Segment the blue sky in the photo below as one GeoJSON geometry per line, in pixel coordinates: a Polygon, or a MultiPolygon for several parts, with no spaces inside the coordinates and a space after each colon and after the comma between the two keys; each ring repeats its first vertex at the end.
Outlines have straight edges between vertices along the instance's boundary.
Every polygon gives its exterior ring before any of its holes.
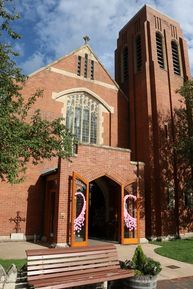
{"type": "Polygon", "coordinates": [[[15,49],[21,54],[17,61],[18,65],[28,74],[66,54],[77,48],[83,44],[83,37],[86,33],[90,38],[90,45],[103,64],[113,77],[114,73],[114,52],[119,31],[140,8],[146,3],[173,18],[180,23],[189,47],[189,56],[192,74],[193,74],[193,0],[153,0],[149,1],[135,0],[15,0],[16,6],[21,15],[21,19],[14,24],[15,29],[24,37],[15,44],[15,49]]]}

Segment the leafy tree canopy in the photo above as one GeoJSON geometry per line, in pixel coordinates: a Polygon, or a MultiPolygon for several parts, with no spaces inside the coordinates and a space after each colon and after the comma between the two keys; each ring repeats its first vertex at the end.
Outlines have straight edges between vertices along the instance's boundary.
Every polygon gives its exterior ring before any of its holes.
{"type": "Polygon", "coordinates": [[[65,129],[64,118],[59,118],[52,121],[42,119],[40,111],[35,111],[32,116],[30,110],[37,99],[43,95],[43,92],[39,90],[34,92],[34,94],[24,99],[21,92],[23,86],[27,78],[17,66],[13,58],[17,55],[10,44],[12,41],[16,41],[21,37],[11,27],[12,23],[20,17],[15,11],[12,4],[12,0],[0,0],[0,179],[13,183],[22,181],[28,161],[32,160],[33,164],[37,164],[45,159],[50,159],[54,157],[58,157],[65,158],[70,156],[72,149],[72,135],[65,129]]]}
{"type": "Polygon", "coordinates": [[[177,139],[176,150],[177,148],[178,157],[181,157],[183,161],[185,161],[187,166],[188,165],[192,167],[193,167],[193,80],[189,80],[185,82],[185,83],[177,92],[181,93],[182,98],[181,103],[182,101],[182,105],[181,109],[177,110],[176,112],[176,116],[177,126],[176,124],[177,139]]]}

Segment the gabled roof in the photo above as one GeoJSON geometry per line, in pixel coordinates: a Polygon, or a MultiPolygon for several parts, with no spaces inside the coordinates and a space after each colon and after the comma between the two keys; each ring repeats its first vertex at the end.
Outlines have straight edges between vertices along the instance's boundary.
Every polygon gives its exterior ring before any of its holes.
{"type": "Polygon", "coordinates": [[[102,68],[107,74],[111,80],[118,89],[120,89],[118,84],[116,82],[111,76],[104,66],[103,65],[99,59],[95,54],[92,49],[88,44],[85,44],[80,47],[76,49],[70,53],[64,56],[63,56],[49,64],[48,65],[41,68],[35,71],[28,75],[30,77],[41,71],[45,69],[48,69],[49,67],[54,65],[55,64],[56,64],[62,60],[63,60],[68,57],[74,54],[77,54],[80,50],[85,49],[85,48],[89,50],[90,52],[94,57],[99,64],[102,68]]]}
{"type": "Polygon", "coordinates": [[[127,100],[127,98],[125,94],[120,88],[118,84],[112,77],[101,62],[92,49],[88,44],[85,44],[83,45],[69,53],[61,57],[56,60],[41,68],[28,75],[28,77],[30,77],[46,69],[48,69],[62,60],[63,60],[74,54],[78,54],[80,50],[87,49],[91,53],[94,58],[102,68],[108,76],[115,86],[124,96],[127,100]]]}

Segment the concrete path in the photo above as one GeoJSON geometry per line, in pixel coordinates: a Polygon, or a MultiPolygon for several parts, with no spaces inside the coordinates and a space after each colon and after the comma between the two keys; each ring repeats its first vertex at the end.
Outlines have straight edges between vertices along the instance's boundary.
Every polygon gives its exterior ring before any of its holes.
{"type": "MultiPolygon", "coordinates": [[[[184,277],[193,276],[193,264],[190,264],[178,261],[161,256],[155,253],[154,249],[160,246],[149,244],[141,244],[142,247],[144,252],[147,256],[152,258],[155,260],[160,262],[162,267],[162,271],[160,272],[158,276],[158,280],[162,280],[178,278],[184,277]]],[[[120,260],[131,259],[135,250],[136,246],[134,245],[116,245],[117,247],[119,258],[120,260]]],[[[193,289],[193,285],[192,284],[192,289],[193,289]]]]}
{"type": "MultiPolygon", "coordinates": [[[[184,277],[193,276],[193,264],[190,264],[173,260],[159,255],[154,252],[154,249],[159,246],[154,245],[150,244],[142,244],[142,247],[146,255],[160,262],[162,266],[162,270],[158,276],[158,280],[165,280],[184,277]]],[[[36,244],[28,242],[18,242],[0,242],[0,259],[22,259],[26,258],[25,250],[30,249],[41,249],[47,247],[40,244],[36,244]]],[[[116,244],[117,249],[119,258],[121,260],[131,259],[137,245],[122,245],[116,244]]],[[[97,242],[91,242],[94,246],[97,242]]],[[[193,284],[192,287],[193,289],[193,284]]]]}
{"type": "Polygon", "coordinates": [[[157,288],[158,289],[193,289],[193,277],[183,277],[185,278],[181,278],[166,280],[158,281],[157,288]]]}

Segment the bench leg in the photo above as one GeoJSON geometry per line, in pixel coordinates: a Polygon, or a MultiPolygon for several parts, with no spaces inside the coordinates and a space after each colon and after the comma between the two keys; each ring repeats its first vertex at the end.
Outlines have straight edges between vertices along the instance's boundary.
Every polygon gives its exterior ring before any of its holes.
{"type": "Polygon", "coordinates": [[[105,281],[103,287],[105,289],[107,289],[108,285],[108,281],[105,281]]]}

